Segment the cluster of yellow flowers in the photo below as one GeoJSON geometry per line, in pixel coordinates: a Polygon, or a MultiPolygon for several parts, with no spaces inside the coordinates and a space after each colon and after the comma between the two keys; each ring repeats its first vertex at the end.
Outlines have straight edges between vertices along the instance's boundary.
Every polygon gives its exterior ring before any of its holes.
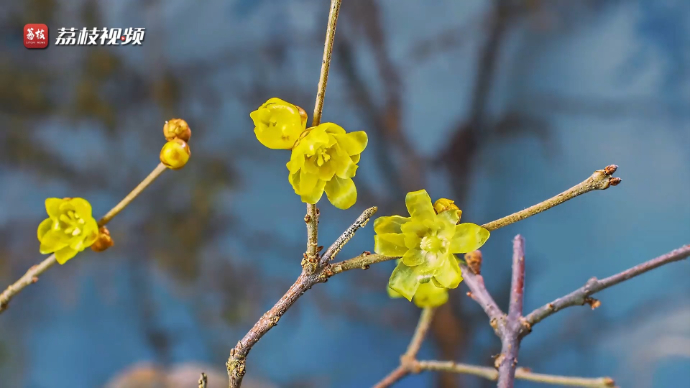
{"type": "MultiPolygon", "coordinates": [[[[448,301],[448,290],[456,288],[463,279],[456,254],[475,251],[486,242],[490,234],[487,229],[473,223],[459,223],[462,213],[452,200],[442,198],[433,203],[425,190],[407,193],[405,201],[410,217],[396,216],[384,216],[375,220],[375,252],[382,255],[400,257],[388,283],[389,296],[396,298],[403,297],[421,307],[437,307],[448,301]]],[[[307,114],[302,108],[278,98],[271,98],[250,114],[255,126],[254,132],[259,142],[271,149],[291,149],[291,157],[287,164],[289,182],[304,203],[316,204],[325,192],[330,202],[339,209],[348,209],[356,203],[357,193],[353,178],[356,174],[361,155],[368,143],[367,133],[361,131],[349,133],[335,123],[324,123],[307,128],[307,114]]],[[[49,217],[39,225],[38,232],[41,253],[55,253],[58,262],[62,264],[87,247],[100,252],[113,244],[107,229],[99,227],[92,215],[91,205],[82,198],[49,198],[45,203],[49,217]]],[[[165,123],[164,134],[167,141],[160,154],[160,161],[169,169],[180,169],[187,163],[191,155],[188,144],[191,134],[188,124],[183,119],[173,119],[165,123]]]]}
{"type": "Polygon", "coordinates": [[[291,157],[287,165],[289,172],[288,179],[295,192],[304,203],[316,204],[325,192],[329,200],[336,208],[347,209],[354,205],[357,199],[357,191],[352,179],[356,173],[361,154],[367,146],[368,139],[366,133],[362,131],[348,133],[339,125],[332,123],[323,123],[307,129],[307,114],[302,108],[278,98],[271,98],[250,114],[255,126],[256,137],[263,145],[271,149],[291,149],[291,157]]]}

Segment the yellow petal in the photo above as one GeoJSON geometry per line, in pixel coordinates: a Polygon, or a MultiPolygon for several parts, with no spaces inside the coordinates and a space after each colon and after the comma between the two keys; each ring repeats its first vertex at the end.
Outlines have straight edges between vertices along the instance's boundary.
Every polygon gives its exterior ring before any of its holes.
{"type": "Polygon", "coordinates": [[[467,253],[478,249],[487,241],[490,236],[490,232],[486,229],[478,225],[469,223],[463,223],[455,226],[455,234],[451,240],[450,251],[452,253],[467,253]]]}
{"type": "Polygon", "coordinates": [[[448,301],[448,292],[446,289],[437,287],[430,283],[420,284],[420,285],[413,299],[413,301],[417,307],[423,308],[440,306],[444,304],[448,301]]]}
{"type": "Polygon", "coordinates": [[[352,160],[341,148],[337,143],[331,150],[330,154],[331,158],[330,165],[332,165],[335,172],[338,177],[346,179],[347,178],[351,178],[355,176],[357,168],[358,168],[356,164],[352,162],[352,160]]]}
{"type": "Polygon", "coordinates": [[[419,276],[413,268],[407,266],[402,263],[399,263],[393,272],[389,280],[389,288],[397,292],[409,301],[412,299],[419,286],[419,276]]]}
{"type": "Polygon", "coordinates": [[[92,208],[89,202],[82,198],[73,198],[69,200],[69,201],[74,208],[76,212],[81,218],[86,219],[92,217],[92,208]]]}
{"type": "Polygon", "coordinates": [[[404,244],[404,236],[401,234],[388,233],[386,234],[377,234],[375,237],[375,244],[374,251],[379,254],[389,256],[403,256],[408,250],[404,244]]]}
{"type": "Polygon", "coordinates": [[[60,231],[50,230],[42,237],[39,250],[41,254],[46,254],[51,253],[63,248],[69,244],[69,240],[66,240],[64,236],[66,235],[60,231]]]}
{"type": "Polygon", "coordinates": [[[445,262],[443,266],[437,270],[435,274],[433,279],[441,286],[445,288],[452,289],[456,289],[462,280],[462,276],[461,271],[456,258],[452,255],[448,255],[448,257],[444,258],[445,262]]]}
{"type": "Polygon", "coordinates": [[[297,193],[301,196],[301,200],[306,203],[315,204],[320,200],[324,192],[325,184],[326,186],[326,181],[318,180],[315,186],[311,192],[307,193],[297,193]]]}
{"type": "Polygon", "coordinates": [[[406,196],[405,202],[409,213],[413,218],[432,219],[436,214],[432,204],[431,199],[425,189],[413,192],[409,192],[406,196]]]}
{"type": "Polygon", "coordinates": [[[60,211],[60,206],[63,201],[62,199],[56,198],[49,198],[45,200],[45,204],[47,213],[51,218],[55,218],[59,217],[60,211]]]}
{"type": "Polygon", "coordinates": [[[50,218],[46,219],[40,223],[37,232],[37,236],[39,241],[41,241],[45,234],[52,229],[53,223],[53,219],[52,221],[50,218]]]}
{"type": "Polygon", "coordinates": [[[390,298],[402,298],[403,296],[394,290],[389,287],[387,287],[387,291],[390,298]]]}
{"type": "Polygon", "coordinates": [[[55,255],[58,263],[62,265],[75,256],[78,252],[75,250],[69,247],[65,247],[55,252],[55,255]]]}
{"type": "Polygon", "coordinates": [[[314,191],[317,186],[319,180],[317,176],[309,173],[303,168],[300,172],[300,177],[298,189],[298,195],[313,195],[314,191]]]}
{"type": "Polygon", "coordinates": [[[344,210],[349,208],[355,204],[357,199],[357,193],[355,184],[351,178],[346,179],[342,179],[336,176],[325,185],[325,190],[329,200],[336,208],[344,210]]]}
{"type": "Polygon", "coordinates": [[[376,219],[374,223],[374,229],[375,233],[379,234],[388,233],[402,233],[401,226],[409,221],[409,217],[395,216],[384,216],[376,219]]]}
{"type": "Polygon", "coordinates": [[[325,132],[335,135],[339,135],[347,133],[346,132],[342,127],[334,123],[333,123],[327,122],[329,123],[321,123],[318,127],[322,128],[325,132]]]}
{"type": "Polygon", "coordinates": [[[361,154],[356,154],[358,155],[352,155],[351,158],[352,162],[356,164],[359,163],[361,154]]]}
{"type": "Polygon", "coordinates": [[[425,257],[421,250],[417,249],[410,249],[405,252],[402,258],[402,262],[406,265],[410,267],[417,266],[424,263],[425,257]]]}
{"type": "Polygon", "coordinates": [[[335,138],[338,140],[338,144],[346,151],[349,156],[358,155],[362,153],[365,149],[368,143],[368,138],[367,134],[363,131],[356,131],[358,132],[353,132],[342,135],[335,135],[335,138]]]}

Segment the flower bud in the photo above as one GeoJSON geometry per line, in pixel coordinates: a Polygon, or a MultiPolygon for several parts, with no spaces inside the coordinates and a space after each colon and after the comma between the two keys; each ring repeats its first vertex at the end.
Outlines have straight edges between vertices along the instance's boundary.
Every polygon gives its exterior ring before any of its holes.
{"type": "Polygon", "coordinates": [[[104,251],[115,244],[111,237],[108,229],[104,226],[99,228],[97,240],[91,245],[91,249],[96,252],[100,252],[104,251]]]}
{"type": "Polygon", "coordinates": [[[462,211],[455,205],[453,200],[448,199],[444,198],[439,198],[434,204],[434,209],[438,215],[439,214],[445,211],[453,210],[457,212],[459,219],[462,213],[462,211]]]}
{"type": "Polygon", "coordinates": [[[166,122],[164,126],[163,131],[166,140],[170,141],[176,138],[188,142],[191,136],[191,130],[189,126],[185,120],[181,119],[173,119],[166,122]]]}
{"type": "Polygon", "coordinates": [[[160,153],[160,160],[168,169],[177,170],[183,168],[188,161],[191,155],[190,149],[187,143],[179,138],[177,138],[167,142],[163,147],[160,153]]]}

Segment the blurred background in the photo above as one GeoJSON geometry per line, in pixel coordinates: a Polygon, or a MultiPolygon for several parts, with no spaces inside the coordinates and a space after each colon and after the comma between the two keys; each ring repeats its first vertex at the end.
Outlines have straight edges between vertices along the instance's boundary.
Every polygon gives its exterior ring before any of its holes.
{"type": "MultiPolygon", "coordinates": [[[[99,255],[87,250],[64,266],[55,266],[16,298],[0,319],[0,379],[2,387],[73,388],[194,387],[200,371],[210,373],[211,387],[226,387],[225,363],[230,349],[296,279],[305,247],[304,207],[287,182],[288,151],[268,150],[255,139],[249,113],[270,97],[279,97],[313,111],[328,10],[328,0],[142,1],[105,0],[25,0],[0,3],[0,281],[3,288],[41,260],[35,228],[45,218],[44,199],[80,195],[93,203],[95,216],[104,214],[157,165],[164,120],[182,116],[193,128],[191,161],[183,170],[165,173],[108,226],[117,246],[99,255]],[[146,27],[144,45],[121,47],[54,47],[59,27],[146,27]],[[25,23],[48,23],[51,43],[47,50],[26,50],[21,41],[25,23]]],[[[320,243],[327,246],[368,206],[379,205],[379,215],[403,214],[405,192],[426,188],[433,198],[455,198],[467,222],[484,223],[539,202],[579,182],[608,164],[618,164],[622,185],[608,191],[591,193],[527,220],[496,231],[483,249],[486,284],[501,306],[507,306],[512,236],[523,234],[527,249],[526,309],[531,310],[580,286],[591,276],[605,277],[690,242],[690,3],[686,0],[466,0],[345,0],[339,21],[323,120],[337,122],[349,131],[366,130],[370,140],[357,173],[358,204],[343,212],[322,201],[320,243]]],[[[615,378],[620,387],[680,387],[690,382],[690,263],[681,261],[600,293],[600,309],[571,308],[541,323],[523,343],[519,364],[542,373],[615,378]]],[[[420,310],[405,301],[387,299],[386,284],[393,262],[341,275],[307,293],[250,353],[245,387],[370,387],[397,365],[416,324],[420,310]]],[[[419,357],[489,365],[501,348],[479,306],[467,298],[462,284],[438,313],[419,357]]],[[[494,387],[494,383],[467,376],[425,373],[402,380],[397,387],[494,387]]],[[[373,248],[373,230],[363,228],[340,255],[341,260],[373,248]]]]}

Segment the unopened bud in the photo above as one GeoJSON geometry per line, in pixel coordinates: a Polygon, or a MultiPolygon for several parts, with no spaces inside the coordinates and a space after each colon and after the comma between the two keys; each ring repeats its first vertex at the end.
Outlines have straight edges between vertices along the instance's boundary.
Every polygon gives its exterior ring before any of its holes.
{"type": "Polygon", "coordinates": [[[185,142],[189,142],[191,135],[191,130],[189,126],[185,120],[181,119],[173,119],[166,122],[164,126],[163,131],[166,140],[170,141],[177,138],[182,140],[185,142]]]}
{"type": "Polygon", "coordinates": [[[475,274],[479,275],[481,274],[482,258],[482,254],[480,250],[476,250],[465,254],[465,261],[470,270],[475,274]]]}
{"type": "Polygon", "coordinates": [[[451,210],[456,211],[458,215],[458,219],[460,219],[462,212],[458,207],[458,206],[454,204],[454,201],[446,198],[439,198],[434,204],[434,209],[437,214],[439,214],[445,211],[449,211],[451,210]]]}
{"type": "Polygon", "coordinates": [[[98,233],[98,237],[96,241],[91,245],[91,249],[96,252],[100,252],[104,251],[115,244],[111,237],[109,231],[105,226],[100,226],[98,233]]]}
{"type": "Polygon", "coordinates": [[[160,153],[160,160],[168,169],[177,170],[183,168],[188,161],[191,155],[190,149],[187,143],[179,138],[177,138],[167,142],[163,147],[160,153]]]}

